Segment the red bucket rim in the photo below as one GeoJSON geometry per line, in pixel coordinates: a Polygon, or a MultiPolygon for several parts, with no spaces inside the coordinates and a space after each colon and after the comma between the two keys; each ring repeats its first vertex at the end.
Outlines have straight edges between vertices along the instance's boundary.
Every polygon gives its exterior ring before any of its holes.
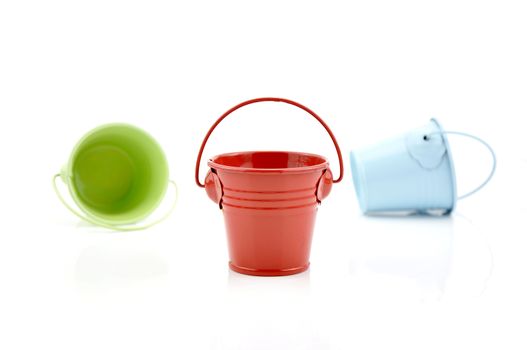
{"type": "Polygon", "coordinates": [[[233,172],[256,173],[299,173],[310,172],[321,169],[325,169],[329,167],[329,163],[326,157],[317,154],[304,152],[288,151],[261,150],[259,151],[250,151],[232,152],[220,154],[213,157],[207,163],[210,168],[233,172]],[[259,153],[271,153],[288,154],[298,156],[316,157],[324,161],[314,165],[297,167],[265,168],[258,168],[242,166],[233,166],[216,163],[215,160],[221,157],[226,157],[240,155],[256,154],[259,153]]]}

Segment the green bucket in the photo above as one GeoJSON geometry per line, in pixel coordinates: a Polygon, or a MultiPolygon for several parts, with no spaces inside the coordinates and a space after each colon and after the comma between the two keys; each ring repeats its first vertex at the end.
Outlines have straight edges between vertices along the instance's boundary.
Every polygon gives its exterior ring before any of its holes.
{"type": "Polygon", "coordinates": [[[175,208],[177,197],[177,188],[174,202],[168,212],[158,220],[142,226],[133,225],[149,216],[161,203],[165,195],[168,183],[176,184],[169,179],[169,168],[164,152],[155,139],[143,130],[132,125],[119,123],[99,126],[83,136],[72,151],[68,162],[61,172],[53,177],[53,186],[60,200],[73,214],[93,224],[115,230],[128,231],[144,229],[152,226],[166,219],[175,208]],[[66,202],[57,187],[56,180],[60,176],[68,187],[71,197],[84,214],[79,213],[66,202]]]}

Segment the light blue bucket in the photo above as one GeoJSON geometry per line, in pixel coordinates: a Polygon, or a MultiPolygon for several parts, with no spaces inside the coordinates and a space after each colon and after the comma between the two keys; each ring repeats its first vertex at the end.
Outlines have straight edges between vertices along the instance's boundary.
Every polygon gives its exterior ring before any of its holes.
{"type": "Polygon", "coordinates": [[[457,200],[467,197],[478,191],[488,183],[494,174],[496,165],[496,157],[491,147],[483,140],[475,136],[461,132],[445,131],[436,119],[431,119],[428,124],[405,134],[369,147],[351,152],[351,166],[354,185],[361,210],[365,213],[390,213],[397,212],[409,214],[413,213],[448,214],[454,210],[457,200]],[[451,151],[446,134],[456,134],[472,138],[480,142],[487,147],[493,158],[493,166],[490,174],[482,184],[473,190],[461,196],[457,195],[455,170],[451,151]]]}

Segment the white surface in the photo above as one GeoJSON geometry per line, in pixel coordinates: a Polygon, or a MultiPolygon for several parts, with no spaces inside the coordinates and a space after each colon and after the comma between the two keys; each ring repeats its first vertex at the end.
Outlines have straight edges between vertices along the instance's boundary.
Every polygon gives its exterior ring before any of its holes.
{"type": "MultiPolygon", "coordinates": [[[[0,190],[2,222],[0,237],[0,349],[435,349],[458,348],[525,349],[527,345],[526,203],[527,147],[525,127],[527,85],[526,8],[522,1],[446,1],[284,2],[122,2],[105,0],[88,2],[54,1],[4,1],[0,3],[0,79],[1,157],[0,190]],[[254,278],[229,272],[222,213],[193,182],[193,164],[201,139],[214,119],[231,106],[246,99],[267,95],[292,98],[316,110],[334,130],[346,157],[346,175],[319,209],[309,272],[286,278],[254,278]],[[360,215],[353,192],[347,153],[354,148],[421,125],[436,116],[447,129],[472,132],[494,145],[499,160],[496,177],[483,191],[460,203],[452,218],[368,218],[360,215]],[[180,206],[170,221],[146,232],[112,233],[80,223],[62,207],[51,190],[50,177],[59,170],[78,138],[92,127],[112,121],[126,121],[145,128],[159,140],[170,159],[172,175],[181,188],[180,206]]],[[[316,123],[290,107],[272,104],[245,108],[224,123],[212,137],[206,155],[258,148],[292,149],[328,155],[337,170],[330,140],[316,123]]],[[[491,158],[475,143],[451,137],[461,193],[483,180],[491,158]]]]}

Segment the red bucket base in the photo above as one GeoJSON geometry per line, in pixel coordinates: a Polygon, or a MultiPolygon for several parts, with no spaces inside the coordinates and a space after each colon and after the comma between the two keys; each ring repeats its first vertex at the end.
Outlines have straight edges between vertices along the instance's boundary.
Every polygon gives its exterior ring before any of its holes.
{"type": "Polygon", "coordinates": [[[238,273],[247,275],[260,276],[266,276],[270,277],[275,276],[283,276],[292,275],[304,272],[308,269],[310,264],[308,263],[305,265],[300,267],[288,269],[278,270],[260,270],[241,267],[235,265],[231,262],[229,262],[230,269],[238,273]]]}

